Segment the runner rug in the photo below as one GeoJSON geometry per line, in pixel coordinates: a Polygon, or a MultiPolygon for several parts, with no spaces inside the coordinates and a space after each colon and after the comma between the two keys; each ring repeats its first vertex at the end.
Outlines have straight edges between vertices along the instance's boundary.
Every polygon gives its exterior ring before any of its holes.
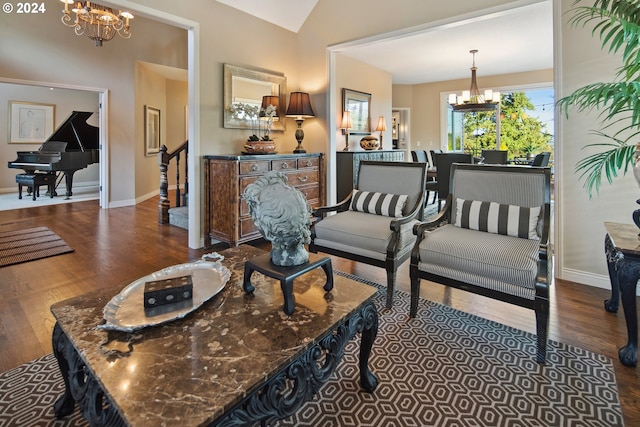
{"type": "Polygon", "coordinates": [[[74,251],[66,242],[48,228],[44,226],[11,231],[4,231],[0,232],[0,267],[34,260],[62,254],[74,251]]]}
{"type": "MultiPolygon", "coordinates": [[[[534,335],[468,314],[437,303],[421,300],[419,314],[415,319],[409,320],[409,294],[396,291],[393,310],[384,309],[385,299],[384,288],[354,276],[337,273],[381,288],[375,298],[379,311],[379,329],[370,360],[372,370],[379,378],[379,384],[373,395],[361,391],[358,384],[358,357],[359,339],[352,340],[345,350],[345,355],[333,378],[325,385],[314,399],[307,403],[293,416],[279,422],[278,426],[515,426],[623,426],[623,420],[612,361],[607,357],[561,343],[550,341],[546,366],[536,364],[536,341],[534,335]]],[[[88,426],[76,413],[67,419],[53,422],[53,402],[63,393],[63,385],[54,357],[50,354],[0,375],[0,426],[88,426]]]]}

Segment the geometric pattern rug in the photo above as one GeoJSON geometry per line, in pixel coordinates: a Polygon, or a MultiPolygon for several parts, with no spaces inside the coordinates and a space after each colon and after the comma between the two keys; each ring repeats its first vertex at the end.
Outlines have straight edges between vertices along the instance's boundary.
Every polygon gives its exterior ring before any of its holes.
{"type": "Polygon", "coordinates": [[[0,267],[48,257],[74,251],[66,242],[48,228],[43,226],[19,230],[0,232],[0,267]]]}
{"type": "MultiPolygon", "coordinates": [[[[395,293],[393,310],[386,310],[384,287],[349,274],[334,272],[377,287],[382,290],[374,297],[379,313],[379,328],[370,359],[371,370],[379,377],[379,385],[373,394],[363,392],[358,385],[359,376],[358,361],[359,339],[352,339],[345,349],[345,354],[332,379],[294,415],[278,422],[276,426],[383,426],[387,427],[436,426],[624,426],[612,361],[608,357],[549,340],[546,366],[536,364],[536,340],[535,335],[422,299],[417,318],[408,319],[410,295],[399,291],[395,293]]],[[[0,374],[0,426],[87,426],[76,411],[65,420],[54,420],[52,405],[63,391],[63,385],[54,356],[50,354],[0,374]]]]}

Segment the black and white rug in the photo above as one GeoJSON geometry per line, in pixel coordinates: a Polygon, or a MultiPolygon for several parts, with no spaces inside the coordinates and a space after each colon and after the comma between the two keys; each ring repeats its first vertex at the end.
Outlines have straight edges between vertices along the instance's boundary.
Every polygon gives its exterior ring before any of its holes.
{"type": "MultiPolygon", "coordinates": [[[[534,335],[468,314],[437,303],[422,300],[419,316],[409,321],[409,294],[396,292],[393,310],[384,309],[385,298],[384,287],[380,290],[375,299],[380,311],[379,329],[370,360],[372,371],[379,377],[380,383],[373,395],[361,391],[358,384],[358,338],[349,343],[343,360],[331,381],[325,385],[314,399],[303,406],[294,416],[279,422],[278,426],[471,426],[624,426],[612,361],[607,357],[564,344],[550,341],[546,365],[540,366],[535,362],[536,344],[534,335]]],[[[63,391],[63,385],[54,357],[50,354],[0,375],[0,426],[87,426],[76,413],[70,419],[54,421],[52,407],[55,400],[63,391]]],[[[373,284],[354,276],[338,273],[359,281],[373,284]]]]}

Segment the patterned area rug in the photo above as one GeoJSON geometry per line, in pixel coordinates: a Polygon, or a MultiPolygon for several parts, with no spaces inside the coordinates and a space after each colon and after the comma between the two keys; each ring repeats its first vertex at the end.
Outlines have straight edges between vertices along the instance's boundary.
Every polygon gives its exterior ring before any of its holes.
{"type": "Polygon", "coordinates": [[[26,229],[0,232],[0,267],[34,260],[62,254],[74,251],[65,241],[47,227],[36,227],[26,229]]]}
{"type": "MultiPolygon", "coordinates": [[[[301,408],[296,415],[279,422],[277,426],[465,426],[623,426],[623,421],[612,361],[606,357],[564,344],[550,341],[546,366],[535,363],[536,348],[535,337],[531,334],[493,322],[432,302],[421,299],[419,317],[409,321],[409,294],[396,292],[393,311],[384,309],[385,295],[383,290],[376,295],[376,304],[380,309],[380,323],[370,362],[373,371],[381,382],[373,395],[361,391],[358,384],[358,339],[352,340],[346,348],[344,358],[331,381],[324,386],[316,397],[301,408]]],[[[65,420],[53,421],[52,405],[64,389],[54,356],[50,354],[0,375],[0,426],[88,426],[77,413],[65,420]]],[[[347,277],[384,288],[351,275],[336,272],[347,277]]]]}

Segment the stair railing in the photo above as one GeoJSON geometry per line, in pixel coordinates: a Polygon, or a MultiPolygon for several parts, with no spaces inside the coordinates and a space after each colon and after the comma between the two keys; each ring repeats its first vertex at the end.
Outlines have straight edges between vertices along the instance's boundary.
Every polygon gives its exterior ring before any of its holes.
{"type": "Polygon", "coordinates": [[[175,199],[176,203],[175,207],[179,207],[187,204],[188,188],[188,140],[182,144],[170,153],[165,145],[162,145],[158,154],[158,160],[160,172],[160,193],[158,209],[158,221],[162,224],[169,223],[169,214],[168,212],[171,207],[168,190],[169,188],[168,171],[171,161],[175,158],[176,170],[176,188],[175,199]],[[184,191],[181,190],[180,177],[180,161],[182,152],[184,152],[185,161],[184,164],[184,180],[183,187],[184,191]]]}

